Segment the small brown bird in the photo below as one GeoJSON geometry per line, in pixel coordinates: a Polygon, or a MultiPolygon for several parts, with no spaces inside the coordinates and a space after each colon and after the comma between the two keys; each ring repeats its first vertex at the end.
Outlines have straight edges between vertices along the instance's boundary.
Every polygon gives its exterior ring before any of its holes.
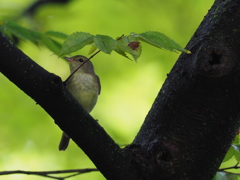
{"type": "MultiPolygon", "coordinates": [[[[99,77],[95,74],[93,64],[89,61],[83,64],[88,58],[84,56],[78,55],[71,57],[63,57],[70,62],[70,70],[72,74],[78,67],[79,69],[70,77],[70,79],[66,82],[66,86],[68,90],[73,96],[83,107],[89,114],[94,107],[96,103],[101,90],[101,87],[99,77]],[[83,66],[79,68],[80,65],[82,65],[83,66]]],[[[65,133],[63,132],[61,140],[59,146],[59,150],[65,151],[68,146],[70,140],[69,136],[65,133]]]]}

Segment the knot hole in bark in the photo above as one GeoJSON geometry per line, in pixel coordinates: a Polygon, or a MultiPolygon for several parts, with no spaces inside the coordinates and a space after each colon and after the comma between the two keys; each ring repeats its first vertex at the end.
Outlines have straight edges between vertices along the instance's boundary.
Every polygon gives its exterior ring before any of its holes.
{"type": "Polygon", "coordinates": [[[172,176],[176,171],[175,170],[174,160],[176,157],[178,153],[177,154],[178,151],[176,147],[170,143],[163,141],[159,141],[157,140],[150,143],[147,148],[140,145],[132,145],[128,147],[132,152],[134,161],[135,161],[141,172],[144,172],[146,179],[160,179],[164,177],[164,178],[172,176]]]}
{"type": "Polygon", "coordinates": [[[217,65],[221,63],[220,58],[221,60],[222,55],[215,52],[212,52],[212,56],[211,54],[212,58],[212,59],[209,60],[209,64],[213,66],[213,65],[217,65]]]}
{"type": "Polygon", "coordinates": [[[208,47],[200,48],[200,49],[197,53],[195,61],[197,69],[199,68],[199,71],[201,75],[209,77],[220,77],[229,74],[232,70],[235,65],[236,65],[236,61],[233,54],[231,54],[231,50],[224,46],[219,46],[217,47],[208,47]]]}

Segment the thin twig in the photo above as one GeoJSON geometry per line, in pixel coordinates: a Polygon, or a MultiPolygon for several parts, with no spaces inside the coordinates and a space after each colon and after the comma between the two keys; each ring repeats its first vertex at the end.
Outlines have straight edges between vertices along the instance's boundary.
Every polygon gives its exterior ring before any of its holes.
{"type": "Polygon", "coordinates": [[[98,51],[88,58],[86,58],[88,59],[84,61],[79,67],[74,70],[64,82],[64,85],[66,85],[69,80],[76,72],[78,70],[88,61],[91,59],[101,51],[102,50],[98,50],[98,51]]]}
{"type": "Polygon", "coordinates": [[[48,171],[25,171],[21,170],[7,171],[0,171],[0,175],[5,175],[18,174],[35,175],[46,177],[59,180],[63,180],[71,177],[86,173],[91,172],[99,171],[99,170],[94,168],[90,168],[88,169],[80,169],[64,170],[48,171]],[[65,174],[67,173],[73,173],[72,175],[68,175],[63,177],[54,176],[50,174],[65,174]]]}
{"type": "Polygon", "coordinates": [[[239,163],[239,161],[236,165],[224,168],[219,169],[218,171],[223,171],[231,169],[239,169],[240,167],[239,165],[238,167],[239,163]]]}
{"type": "MultiPolygon", "coordinates": [[[[70,78],[75,74],[77,70],[81,68],[85,63],[91,59],[100,52],[102,51],[100,50],[97,51],[97,52],[92,55],[88,58],[87,59],[87,60],[82,63],[79,67],[72,72],[69,76],[63,83],[65,85],[66,85],[70,78]]],[[[125,34],[121,35],[118,39],[117,37],[117,41],[121,39],[124,35],[125,34]]]]}

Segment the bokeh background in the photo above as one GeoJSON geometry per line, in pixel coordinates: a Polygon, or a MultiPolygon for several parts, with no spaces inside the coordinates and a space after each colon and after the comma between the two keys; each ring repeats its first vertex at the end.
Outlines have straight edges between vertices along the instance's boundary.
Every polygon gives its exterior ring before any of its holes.
{"type": "MultiPolygon", "coordinates": [[[[54,4],[44,6],[38,10],[34,16],[26,18],[22,21],[24,26],[43,32],[51,30],[70,34],[77,31],[88,32],[92,34],[103,34],[118,38],[123,34],[127,35],[132,32],[139,33],[150,31],[159,31],[170,37],[184,47],[187,43],[212,5],[213,0],[133,0],[129,1],[125,0],[73,0],[66,5],[54,4]]],[[[118,144],[123,145],[131,143],[138,131],[158,92],[162,85],[167,74],[180,54],[161,50],[142,43],[143,49],[142,54],[137,63],[124,58],[115,53],[108,55],[101,53],[92,59],[96,73],[101,77],[102,91],[95,109],[91,113],[118,144]]],[[[91,168],[95,166],[81,150],[72,142],[66,152],[59,152],[58,148],[61,132],[49,115],[29,97],[25,94],[0,73],[0,171],[7,170],[28,170],[35,171],[72,169],[79,168],[91,168]]],[[[35,45],[26,41],[20,41],[19,48],[27,55],[49,71],[58,75],[64,80],[69,74],[68,64],[44,47],[35,45]]],[[[0,0],[0,18],[15,18],[34,2],[33,0],[0,0]]],[[[0,179],[13,180],[28,180],[32,179],[39,180],[48,179],[42,177],[22,175],[1,176],[0,179]]],[[[69,179],[96,180],[101,180],[105,179],[99,172],[92,172],[69,179]]],[[[87,56],[89,48],[85,48],[77,53],[87,56]]]]}

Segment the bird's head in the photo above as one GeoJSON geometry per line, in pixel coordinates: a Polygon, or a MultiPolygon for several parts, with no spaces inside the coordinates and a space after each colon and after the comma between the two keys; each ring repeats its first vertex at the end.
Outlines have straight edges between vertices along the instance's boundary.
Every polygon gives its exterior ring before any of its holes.
{"type": "Polygon", "coordinates": [[[78,72],[79,71],[86,72],[86,73],[94,71],[93,66],[91,62],[92,61],[89,61],[87,57],[80,55],[75,55],[77,56],[69,57],[64,57],[64,59],[66,59],[70,64],[70,69],[72,73],[75,69],[79,68],[78,72]],[[80,69],[79,66],[80,66],[82,65],[82,66],[80,69]]]}

